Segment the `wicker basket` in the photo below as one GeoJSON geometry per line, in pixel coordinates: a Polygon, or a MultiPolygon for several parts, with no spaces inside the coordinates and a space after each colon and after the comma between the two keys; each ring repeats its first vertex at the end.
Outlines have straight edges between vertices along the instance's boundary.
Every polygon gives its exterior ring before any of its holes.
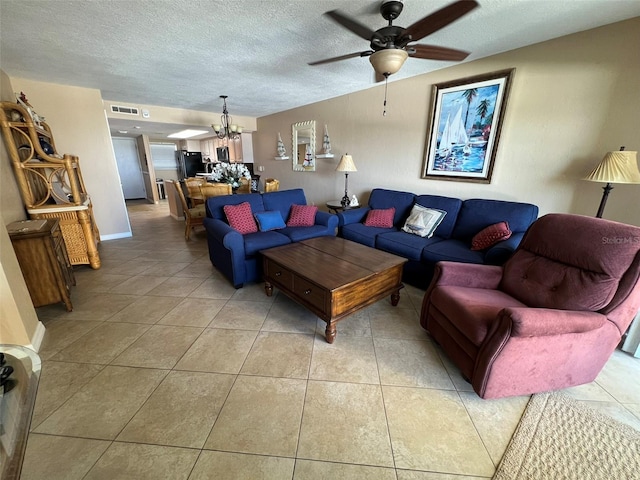
{"type": "Polygon", "coordinates": [[[99,240],[99,233],[92,217],[91,207],[78,210],[77,209],[69,210],[61,208],[50,209],[56,211],[47,211],[29,210],[30,218],[37,219],[58,218],[60,221],[60,226],[71,264],[76,265],[89,264],[92,268],[96,269],[100,268],[101,263],[97,247],[99,240]]]}

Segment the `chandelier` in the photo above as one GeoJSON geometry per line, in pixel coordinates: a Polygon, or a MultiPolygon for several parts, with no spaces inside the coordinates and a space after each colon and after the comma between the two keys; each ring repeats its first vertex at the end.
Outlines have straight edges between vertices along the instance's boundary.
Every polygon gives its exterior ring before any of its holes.
{"type": "Polygon", "coordinates": [[[227,95],[222,95],[219,97],[223,99],[223,113],[221,116],[221,124],[212,124],[211,126],[219,139],[234,139],[239,138],[243,127],[232,123],[232,117],[228,113],[226,102],[227,95]]]}

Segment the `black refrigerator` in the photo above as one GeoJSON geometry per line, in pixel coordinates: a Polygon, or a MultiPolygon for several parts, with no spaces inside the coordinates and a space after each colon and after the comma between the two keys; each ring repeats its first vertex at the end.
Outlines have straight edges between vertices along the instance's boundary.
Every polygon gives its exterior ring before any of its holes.
{"type": "Polygon", "coordinates": [[[190,152],[182,150],[178,150],[176,153],[177,164],[178,168],[179,179],[183,180],[188,177],[195,177],[197,173],[205,173],[205,164],[202,160],[202,156],[200,152],[190,152]]]}

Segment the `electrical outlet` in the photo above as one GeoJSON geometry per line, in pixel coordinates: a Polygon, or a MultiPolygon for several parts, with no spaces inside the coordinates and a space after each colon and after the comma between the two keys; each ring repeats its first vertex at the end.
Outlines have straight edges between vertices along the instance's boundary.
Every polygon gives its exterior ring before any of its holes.
{"type": "Polygon", "coordinates": [[[265,169],[264,166],[258,166],[258,171],[260,172],[264,172],[265,169]]]}

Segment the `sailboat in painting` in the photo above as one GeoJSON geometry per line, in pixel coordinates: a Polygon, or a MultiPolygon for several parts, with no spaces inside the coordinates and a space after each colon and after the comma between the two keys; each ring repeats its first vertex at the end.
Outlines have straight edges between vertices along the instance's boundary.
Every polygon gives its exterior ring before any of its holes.
{"type": "Polygon", "coordinates": [[[437,155],[441,157],[445,157],[449,152],[449,148],[450,142],[449,144],[450,132],[450,116],[448,115],[439,144],[439,148],[437,150],[437,155]]]}
{"type": "Polygon", "coordinates": [[[444,157],[448,155],[451,151],[452,147],[459,145],[467,145],[469,140],[462,119],[462,106],[460,106],[452,121],[450,121],[450,116],[447,116],[447,120],[445,124],[437,153],[439,156],[444,157]]]}

